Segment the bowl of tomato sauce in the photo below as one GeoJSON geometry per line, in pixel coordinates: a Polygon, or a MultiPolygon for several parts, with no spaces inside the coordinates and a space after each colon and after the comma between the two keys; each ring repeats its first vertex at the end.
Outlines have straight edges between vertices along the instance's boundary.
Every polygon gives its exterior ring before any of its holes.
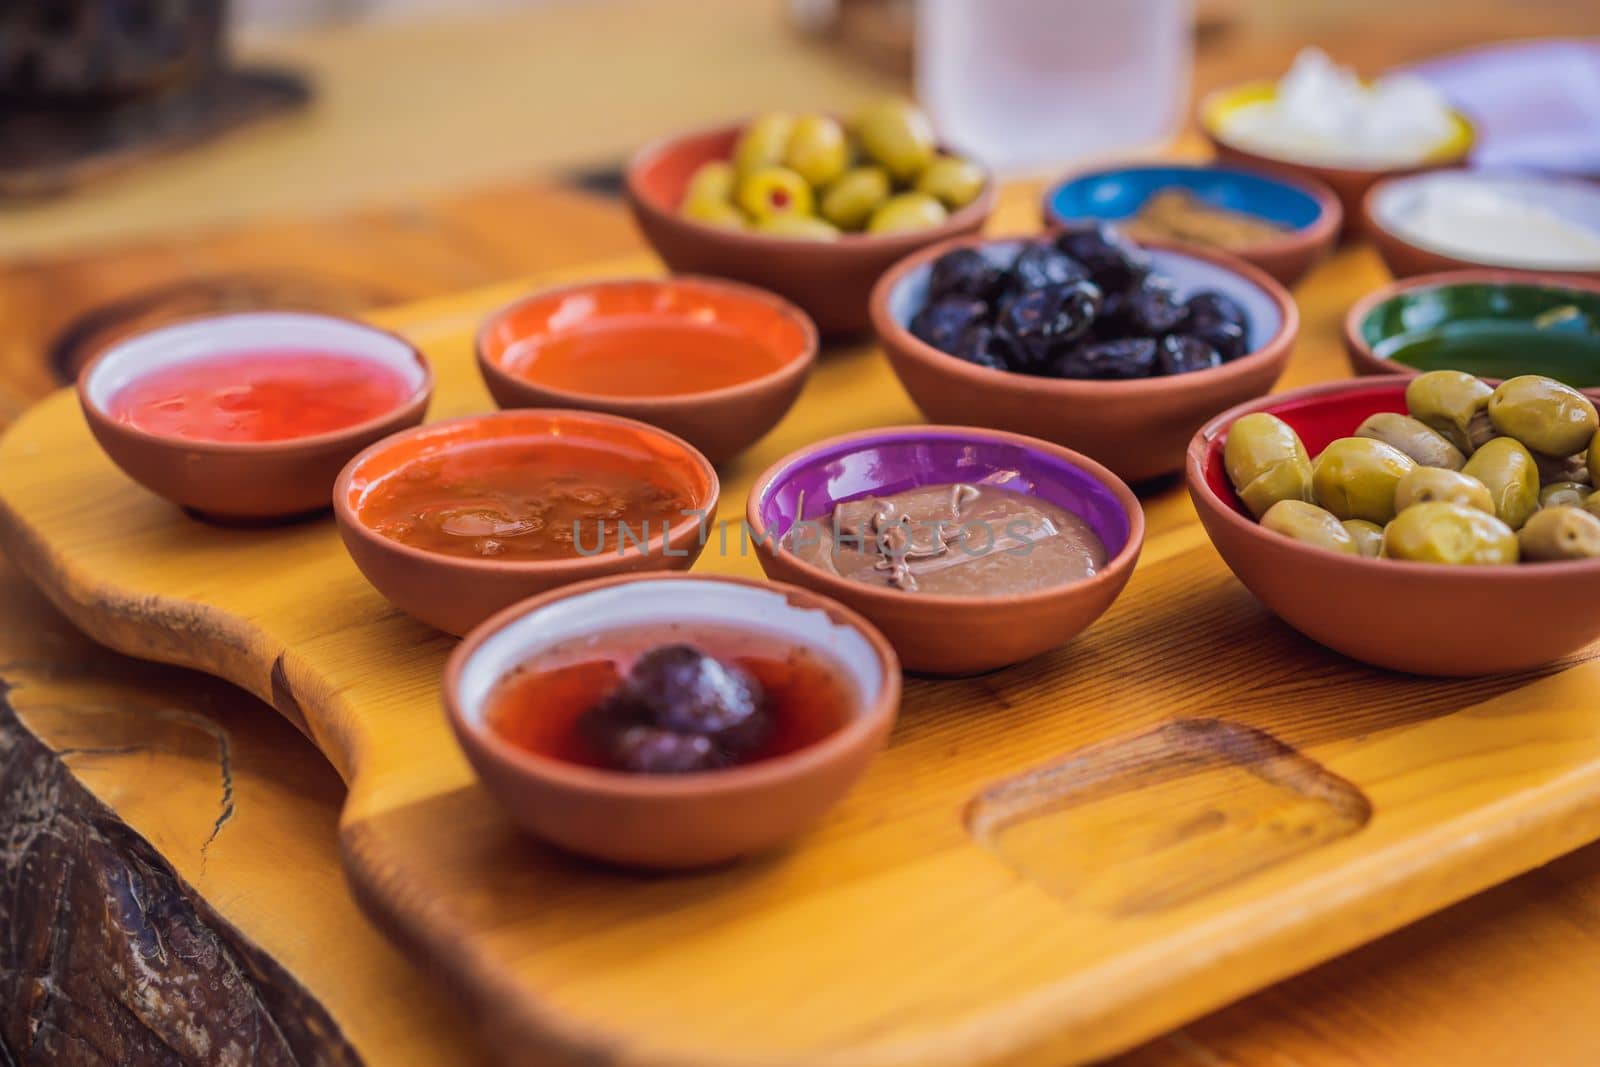
{"type": "Polygon", "coordinates": [[[884,637],[859,615],[822,595],[792,586],[721,576],[654,574],[611,577],[548,593],[501,612],[468,635],[447,663],[442,694],[453,731],[487,789],[520,827],[568,851],[631,867],[674,869],[717,864],[771,849],[812,827],[845,796],[888,740],[901,698],[900,665],[884,637]]]}
{"type": "Polygon", "coordinates": [[[249,312],[192,319],[159,327],[113,344],[83,368],[76,387],[89,428],[107,454],[126,474],[156,494],[206,517],[242,521],[281,519],[327,509],[335,477],[350,458],[376,440],[423,421],[434,379],[423,354],[403,338],[349,319],[301,312],[249,312]]]}
{"type": "Polygon", "coordinates": [[[576,581],[636,571],[687,569],[701,553],[718,500],[719,482],[710,462],[683,439],[636,420],[573,410],[522,409],[441,421],[395,434],[358,454],[339,475],[333,493],[335,518],[346,549],[368,581],[394,605],[428,625],[459,635],[518,600],[576,581]]]}
{"type": "Polygon", "coordinates": [[[561,407],[604,412],[639,419],[685,438],[717,465],[731,459],[770,431],[796,401],[818,352],[817,330],[806,313],[782,298],[752,286],[710,278],[678,277],[590,282],[538,292],[495,313],[484,323],[477,340],[477,363],[491,393],[501,407],[561,407]]]}

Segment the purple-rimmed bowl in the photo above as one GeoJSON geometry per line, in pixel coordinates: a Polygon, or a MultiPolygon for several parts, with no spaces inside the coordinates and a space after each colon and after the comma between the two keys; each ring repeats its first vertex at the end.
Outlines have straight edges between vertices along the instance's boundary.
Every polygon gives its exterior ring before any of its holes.
{"type": "Polygon", "coordinates": [[[747,500],[746,516],[762,568],[770,578],[825,593],[863,615],[885,634],[908,671],[939,675],[970,675],[1017,663],[1061,645],[1089,626],[1110,606],[1130,578],[1144,540],[1144,517],[1137,498],[1124,482],[1099,463],[1064,447],[1009,432],[957,426],[909,426],[871,430],[827,439],[784,457],[756,478],[747,500]],[[1021,595],[955,596],[912,593],[853,582],[798,560],[781,541],[797,521],[826,519],[840,502],[955,482],[981,483],[1037,496],[1083,518],[1105,545],[1110,560],[1094,577],[1021,595]]]}

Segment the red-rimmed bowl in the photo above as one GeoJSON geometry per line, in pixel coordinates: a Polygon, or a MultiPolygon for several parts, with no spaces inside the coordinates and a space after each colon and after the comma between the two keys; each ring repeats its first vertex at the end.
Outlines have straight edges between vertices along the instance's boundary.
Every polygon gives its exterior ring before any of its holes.
{"type": "Polygon", "coordinates": [[[668,138],[641,149],[628,164],[625,177],[627,199],[639,227],[654,250],[674,272],[733,278],[774,292],[804,309],[824,336],[863,333],[870,327],[868,303],[873,285],[890,266],[913,251],[950,237],[979,231],[992,211],[996,200],[996,183],[991,176],[974,202],[954,212],[940,225],[919,231],[878,235],[847,234],[834,241],[812,241],[727,229],[680,216],[679,206],[690,177],[703,162],[728,159],[743,128],[742,122],[668,138]]]}
{"type": "Polygon", "coordinates": [[[703,549],[706,518],[716,512],[719,482],[711,464],[684,440],[636,420],[585,412],[527,409],[450,419],[393,435],[355,456],[339,475],[333,491],[334,512],[341,538],[358,569],[379,592],[401,610],[438,629],[460,635],[517,601],[556,587],[598,577],[644,571],[688,569],[703,549]],[[626,456],[657,476],[666,471],[691,504],[664,532],[650,533],[644,544],[620,543],[617,548],[557,559],[525,560],[457,556],[404,544],[375,531],[361,516],[365,496],[384,479],[401,474],[409,464],[459,448],[500,441],[584,443],[626,456]]]}
{"type": "Polygon", "coordinates": [[[960,238],[926,249],[897,264],[874,289],[872,308],[875,330],[895,373],[919,409],[932,422],[981,426],[1039,438],[1086,454],[1131,483],[1181,470],[1189,438],[1208,418],[1242,400],[1269,392],[1287,364],[1299,327],[1298,309],[1283,286],[1255,267],[1224,253],[1155,242],[1140,243],[1151,255],[1157,272],[1171,278],[1183,295],[1214,289],[1240,302],[1253,320],[1248,353],[1216,368],[1167,377],[1120,381],[1056,380],[981,367],[934,348],[912,334],[907,325],[926,300],[928,278],[934,260],[956,247],[976,248],[998,265],[1008,264],[1025,238],[960,238]]]}
{"type": "Polygon", "coordinates": [[[1251,412],[1272,412],[1296,429],[1312,456],[1336,438],[1349,436],[1366,416],[1380,412],[1405,412],[1404,380],[1368,379],[1318,385],[1242,404],[1211,420],[1193,439],[1187,455],[1187,486],[1200,520],[1224,561],[1253,595],[1291,627],[1331,649],[1374,666],[1423,675],[1476,676],[1531,669],[1583,650],[1600,637],[1600,560],[1489,566],[1456,566],[1366,558],[1319,549],[1267,530],[1250,517],[1229,483],[1222,460],[1228,427],[1251,412]]]}
{"type": "Polygon", "coordinates": [[[189,319],[165,325],[116,342],[83,367],[77,379],[78,396],[89,427],[105,452],[129,477],[176,504],[217,520],[246,522],[287,518],[326,510],[336,476],[351,457],[380,438],[423,421],[434,381],[427,361],[413,345],[398,336],[355,321],[327,315],[296,312],[247,312],[189,319]],[[272,351],[323,352],[365,359],[404,376],[412,391],[401,404],[374,418],[330,432],[279,440],[252,442],[209,441],[151,433],[114,417],[109,408],[116,394],[143,375],[192,361],[272,351]]]}
{"type": "Polygon", "coordinates": [[[505,609],[469,634],[447,662],[442,692],[454,734],[490,793],[522,828],[567,850],[617,864],[658,869],[694,868],[772,849],[813,825],[847,793],[888,739],[901,698],[900,666],[884,637],[856,613],[824,596],[793,586],[728,577],[659,574],[607,578],[550,593],[505,609]],[[580,766],[525,750],[497,735],[487,723],[486,708],[493,686],[528,658],[562,641],[658,622],[671,625],[690,643],[697,625],[746,627],[808,651],[837,666],[856,696],[854,713],[844,727],[797,751],[743,766],[681,775],[641,775],[580,766]]]}
{"type": "Polygon", "coordinates": [[[650,423],[687,440],[716,465],[733,458],[771,430],[793,405],[815,360],[818,344],[816,329],[804,312],[774,294],[742,284],[711,278],[677,277],[581,283],[538,292],[495,313],[481,326],[476,345],[477,363],[489,389],[500,407],[560,407],[616,414],[650,423]],[[625,357],[612,374],[626,376],[629,362],[667,359],[667,353],[651,351],[651,331],[665,326],[683,332],[676,342],[687,350],[690,338],[703,334],[709,344],[729,335],[758,349],[765,357],[739,379],[706,390],[648,393],[636,390],[602,392],[545,377],[538,359],[522,362],[521,354],[550,339],[581,340],[586,333],[627,350],[597,349],[594,358],[625,357]]]}

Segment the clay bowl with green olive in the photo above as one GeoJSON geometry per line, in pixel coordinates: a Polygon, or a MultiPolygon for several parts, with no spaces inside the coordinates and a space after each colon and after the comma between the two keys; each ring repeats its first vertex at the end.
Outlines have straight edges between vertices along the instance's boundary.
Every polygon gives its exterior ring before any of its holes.
{"type": "Polygon", "coordinates": [[[868,300],[874,283],[892,263],[929,244],[980,230],[994,208],[996,189],[990,172],[938,144],[926,116],[907,102],[890,99],[870,102],[843,120],[825,114],[767,113],[743,122],[669,138],[640,149],[625,170],[626,195],[636,222],[655,252],[674,272],[724,276],[777,292],[807,312],[825,336],[860,334],[870,327],[868,300]]]}
{"type": "Polygon", "coordinates": [[[1524,374],[1549,376],[1585,392],[1591,400],[1600,401],[1600,280],[1497,270],[1468,270],[1417,276],[1380,288],[1356,303],[1345,317],[1344,338],[1349,363],[1356,374],[1400,374],[1411,376],[1432,370],[1455,369],[1478,375],[1491,383],[1524,374]]]}
{"type": "Polygon", "coordinates": [[[1579,652],[1600,638],[1600,495],[1592,491],[1600,475],[1600,418],[1587,396],[1549,378],[1520,375],[1493,386],[1462,372],[1440,371],[1405,380],[1390,378],[1335,382],[1250,401],[1220,415],[1197,433],[1187,453],[1187,483],[1200,519],[1225,563],[1254,595],[1289,625],[1328,648],[1374,666],[1423,675],[1472,676],[1527,670],[1579,652]]]}

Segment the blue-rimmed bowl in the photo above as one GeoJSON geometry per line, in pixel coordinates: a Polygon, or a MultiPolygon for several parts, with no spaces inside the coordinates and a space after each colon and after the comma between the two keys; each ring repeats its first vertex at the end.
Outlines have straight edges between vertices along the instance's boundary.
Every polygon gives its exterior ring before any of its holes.
{"type": "Polygon", "coordinates": [[[768,577],[820,592],[857,611],[884,632],[907,670],[936,675],[971,675],[1026,660],[1065,643],[1099,618],[1126,585],[1142,547],[1145,517],[1132,490],[1106,467],[1070,449],[1018,434],[960,426],[910,426],[864,431],[823,440],[784,457],[757,477],[747,499],[746,514],[761,565],[768,577]],[[1105,546],[1109,562],[1092,577],[1019,595],[969,596],[931,595],[857,583],[797,559],[781,540],[799,520],[826,520],[838,504],[868,496],[892,494],[923,486],[965,483],[990,485],[1038,497],[1083,518],[1105,546]]]}
{"type": "Polygon", "coordinates": [[[1043,439],[1090,456],[1127,481],[1136,483],[1182,470],[1186,448],[1195,431],[1217,412],[1270,391],[1286,366],[1299,328],[1298,309],[1286,289],[1259,269],[1223,252],[1142,241],[1156,272],[1173,282],[1180,300],[1209,289],[1238,301],[1251,318],[1246,354],[1216,367],[1178,375],[1129,380],[1082,380],[1050,378],[982,367],[935,348],[911,333],[909,321],[925,303],[933,261],[956,248],[974,248],[997,266],[1010,265],[1026,238],[956,238],[907,257],[885,274],[874,290],[871,307],[875,332],[895,373],[915,404],[931,422],[982,426],[1043,439]]]}
{"type": "Polygon", "coordinates": [[[1295,284],[1332,249],[1343,222],[1343,212],[1333,191],[1318,181],[1208,164],[1111,167],[1087,171],[1064,179],[1046,191],[1042,212],[1047,226],[1070,226],[1092,221],[1123,222],[1135,217],[1154,193],[1178,188],[1215,207],[1250,215],[1287,228],[1282,235],[1225,249],[1258,267],[1286,286],[1295,284]]]}

